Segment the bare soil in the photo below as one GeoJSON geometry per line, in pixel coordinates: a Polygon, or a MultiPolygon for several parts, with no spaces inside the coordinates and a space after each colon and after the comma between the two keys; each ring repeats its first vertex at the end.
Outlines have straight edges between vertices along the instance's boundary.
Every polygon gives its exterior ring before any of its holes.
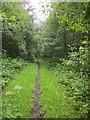
{"type": "Polygon", "coordinates": [[[33,107],[31,111],[31,118],[43,118],[43,114],[41,113],[40,112],[41,107],[39,103],[40,95],[41,94],[40,91],[40,64],[38,61],[38,71],[35,82],[35,90],[33,91],[34,97],[33,104],[32,102],[33,106],[33,107]]]}

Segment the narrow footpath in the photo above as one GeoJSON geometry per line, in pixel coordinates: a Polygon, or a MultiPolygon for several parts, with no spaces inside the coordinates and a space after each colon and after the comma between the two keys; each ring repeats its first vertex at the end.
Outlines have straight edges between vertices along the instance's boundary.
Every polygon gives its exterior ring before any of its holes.
{"type": "Polygon", "coordinates": [[[39,103],[40,95],[41,95],[40,90],[40,64],[38,61],[38,72],[36,77],[35,86],[35,90],[33,91],[34,99],[32,105],[33,103],[33,107],[31,111],[31,118],[43,118],[43,114],[40,113],[40,109],[41,107],[39,103]]]}

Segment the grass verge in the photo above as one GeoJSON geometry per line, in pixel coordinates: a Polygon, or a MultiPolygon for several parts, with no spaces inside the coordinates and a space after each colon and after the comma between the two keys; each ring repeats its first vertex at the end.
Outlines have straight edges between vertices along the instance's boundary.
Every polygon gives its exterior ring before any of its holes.
{"type": "Polygon", "coordinates": [[[4,89],[2,98],[3,102],[3,118],[27,118],[29,117],[29,113],[32,107],[32,98],[33,96],[32,91],[34,88],[35,81],[37,70],[37,65],[35,64],[31,64],[24,68],[23,71],[17,75],[16,74],[15,80],[12,80],[8,86],[4,89]]]}
{"type": "Polygon", "coordinates": [[[42,92],[40,100],[40,103],[42,107],[41,113],[43,110],[44,114],[44,118],[79,118],[79,116],[75,110],[74,109],[72,105],[72,99],[68,98],[67,99],[66,92],[66,86],[62,84],[59,83],[58,81],[59,81],[57,77],[53,72],[53,71],[48,70],[46,66],[44,65],[42,65],[41,68],[41,92],[42,92]]]}

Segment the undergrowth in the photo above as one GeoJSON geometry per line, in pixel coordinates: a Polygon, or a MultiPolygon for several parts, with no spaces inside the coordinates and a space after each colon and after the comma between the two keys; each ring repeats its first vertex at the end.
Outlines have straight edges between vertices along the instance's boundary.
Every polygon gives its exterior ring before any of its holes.
{"type": "Polygon", "coordinates": [[[9,82],[9,81],[13,79],[16,73],[20,72],[28,63],[24,60],[22,58],[18,58],[14,59],[7,56],[5,56],[4,58],[3,56],[2,63],[2,88],[6,88],[5,87],[9,82]]]}
{"type": "Polygon", "coordinates": [[[57,82],[61,83],[66,86],[67,90],[67,94],[66,95],[70,98],[71,98],[77,102],[73,103],[75,102],[72,102],[74,107],[77,111],[80,117],[87,118],[88,110],[88,80],[86,76],[85,76],[81,73],[77,72],[71,67],[67,64],[67,60],[62,61],[64,62],[58,63],[57,62],[55,69],[54,67],[54,71],[59,78],[59,81],[57,82]]]}

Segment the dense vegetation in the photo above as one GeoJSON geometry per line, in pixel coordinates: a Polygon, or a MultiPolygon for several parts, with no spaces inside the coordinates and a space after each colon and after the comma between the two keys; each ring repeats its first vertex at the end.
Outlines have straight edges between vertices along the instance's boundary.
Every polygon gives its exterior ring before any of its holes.
{"type": "MultiPolygon", "coordinates": [[[[74,107],[78,112],[79,113],[79,117],[84,117],[86,118],[89,114],[89,93],[88,83],[90,84],[89,80],[90,78],[90,2],[78,2],[80,3],[67,2],[51,3],[51,10],[49,15],[45,22],[42,23],[41,26],[37,27],[34,23],[33,18],[34,20],[34,16],[29,14],[30,11],[33,12],[32,7],[33,6],[29,6],[29,9],[26,9],[25,7],[27,3],[13,2],[4,2],[6,3],[2,3],[2,14],[0,15],[2,22],[3,29],[2,30],[2,77],[3,83],[2,81],[3,88],[5,88],[8,82],[13,79],[15,74],[22,70],[29,62],[35,62],[40,60],[38,59],[42,59],[45,60],[48,65],[48,68],[53,71],[58,78],[58,81],[56,81],[64,86],[67,92],[66,96],[72,100],[72,103],[74,107]]],[[[48,78],[46,79],[44,78],[42,83],[42,89],[44,88],[43,85],[48,78]]],[[[50,117],[52,116],[48,113],[51,111],[48,111],[46,116],[50,117]]],[[[44,107],[44,100],[43,102],[41,98],[41,103],[44,107]]],[[[58,95],[57,97],[57,101],[59,99],[58,95]]],[[[5,102],[4,107],[6,107],[6,103],[5,102]]],[[[44,77],[44,75],[42,72],[42,76],[44,77]]],[[[45,94],[41,95],[45,97],[45,94]]],[[[43,108],[43,109],[47,110],[47,108],[43,108]]],[[[4,114],[4,117],[8,116],[4,114]]],[[[14,84],[12,80],[12,84],[16,85],[14,84]]],[[[11,113],[10,112],[9,117],[11,117],[10,115],[11,113]]],[[[48,102],[47,105],[49,107],[48,102]]],[[[58,113],[57,116],[59,115],[58,113]]],[[[16,117],[19,115],[15,116],[16,117]]]]}
{"type": "Polygon", "coordinates": [[[43,54],[45,59],[49,61],[51,67],[52,66],[56,65],[56,68],[54,68],[55,71],[61,80],[59,82],[67,86],[68,96],[73,98],[76,99],[77,103],[77,105],[75,105],[75,107],[78,111],[81,116],[87,114],[89,93],[88,92],[88,79],[90,71],[90,65],[89,63],[90,59],[88,50],[90,49],[89,42],[90,42],[89,37],[90,28],[88,23],[90,19],[89,14],[90,13],[89,9],[90,3],[52,3],[51,6],[53,10],[51,11],[50,15],[47,20],[43,25],[44,26],[43,29],[42,36],[41,38],[43,42],[43,54]],[[63,77],[62,75],[63,73],[65,73],[63,77]]]}
{"type": "Polygon", "coordinates": [[[26,61],[24,60],[33,61],[33,42],[34,44],[33,37],[34,32],[33,29],[34,29],[33,26],[32,17],[34,16],[30,16],[26,9],[24,9],[24,3],[22,4],[23,3],[11,2],[13,3],[5,2],[7,3],[2,3],[2,12],[1,17],[3,29],[2,30],[2,59],[3,57],[2,66],[3,73],[2,77],[3,81],[2,83],[3,87],[7,84],[9,80],[11,80],[14,74],[14,72],[17,72],[17,70],[21,70],[26,63],[26,61]]]}

